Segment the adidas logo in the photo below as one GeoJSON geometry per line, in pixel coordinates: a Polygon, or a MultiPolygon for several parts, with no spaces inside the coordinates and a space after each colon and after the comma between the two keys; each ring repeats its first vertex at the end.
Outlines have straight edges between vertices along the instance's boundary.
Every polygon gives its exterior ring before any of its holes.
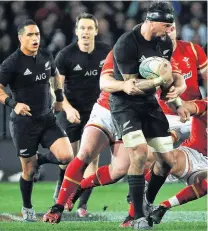
{"type": "Polygon", "coordinates": [[[73,68],[74,71],[78,71],[82,70],[81,66],[78,64],[73,68]]]}
{"type": "Polygon", "coordinates": [[[146,58],[143,54],[142,56],[139,60],[139,62],[141,62],[145,60],[146,58]]]}
{"type": "Polygon", "coordinates": [[[24,72],[24,75],[29,75],[33,73],[28,69],[25,69],[27,70],[24,72]]]}

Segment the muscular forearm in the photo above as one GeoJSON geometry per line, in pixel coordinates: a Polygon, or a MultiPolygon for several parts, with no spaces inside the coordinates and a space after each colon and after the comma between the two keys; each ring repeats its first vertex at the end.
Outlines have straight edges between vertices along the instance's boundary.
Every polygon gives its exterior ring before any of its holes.
{"type": "Polygon", "coordinates": [[[177,73],[173,73],[174,86],[177,91],[179,95],[183,93],[186,89],[187,88],[186,85],[185,81],[182,75],[177,73]]]}
{"type": "Polygon", "coordinates": [[[120,81],[115,79],[113,76],[113,74],[105,74],[101,76],[100,81],[100,89],[103,91],[112,93],[120,91],[123,91],[124,87],[124,81],[120,81]]]}
{"type": "Polygon", "coordinates": [[[149,93],[153,93],[156,92],[157,88],[157,85],[153,79],[149,79],[151,80],[136,80],[136,84],[135,84],[138,89],[138,95],[144,95],[149,93]]]}
{"type": "Polygon", "coordinates": [[[72,106],[67,99],[65,95],[64,94],[63,108],[64,111],[68,110],[67,109],[72,107],[72,106]]]}

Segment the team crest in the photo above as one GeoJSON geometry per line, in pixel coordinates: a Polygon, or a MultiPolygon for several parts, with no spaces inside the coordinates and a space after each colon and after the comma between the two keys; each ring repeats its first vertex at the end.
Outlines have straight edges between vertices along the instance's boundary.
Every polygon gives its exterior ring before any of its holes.
{"type": "Polygon", "coordinates": [[[186,64],[189,69],[190,67],[189,58],[188,57],[184,57],[182,61],[184,61],[186,64]]]}

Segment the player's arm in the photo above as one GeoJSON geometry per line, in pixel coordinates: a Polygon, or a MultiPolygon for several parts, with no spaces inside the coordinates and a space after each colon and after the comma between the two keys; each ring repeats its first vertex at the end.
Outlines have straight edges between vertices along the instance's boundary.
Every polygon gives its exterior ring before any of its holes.
{"type": "Polygon", "coordinates": [[[197,64],[198,74],[201,79],[202,79],[204,88],[205,88],[206,93],[207,91],[207,87],[208,81],[207,83],[208,76],[208,72],[207,63],[208,63],[206,54],[202,48],[202,47],[197,44],[192,44],[191,42],[192,49],[195,54],[197,60],[197,64]]]}
{"type": "Polygon", "coordinates": [[[16,102],[13,98],[9,97],[7,93],[6,93],[4,89],[5,87],[6,86],[11,83],[12,79],[12,74],[14,66],[13,61],[8,59],[4,61],[0,67],[0,103],[4,104],[9,107],[13,109],[15,109],[14,110],[16,114],[26,116],[24,115],[32,116],[31,112],[30,111],[30,107],[27,105],[23,103],[16,102]]]}

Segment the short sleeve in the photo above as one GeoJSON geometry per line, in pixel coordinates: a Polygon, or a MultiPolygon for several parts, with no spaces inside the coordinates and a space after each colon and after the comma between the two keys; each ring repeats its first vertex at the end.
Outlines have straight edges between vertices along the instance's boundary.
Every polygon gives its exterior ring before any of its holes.
{"type": "Polygon", "coordinates": [[[56,64],[52,54],[50,54],[51,66],[51,76],[56,76],[56,71],[57,67],[56,69],[56,64]]]}
{"type": "Polygon", "coordinates": [[[66,54],[62,51],[60,51],[57,56],[55,60],[55,62],[60,74],[66,76],[67,72],[66,74],[66,69],[65,64],[66,58],[64,54],[66,54]]]}
{"type": "Polygon", "coordinates": [[[114,59],[116,63],[121,74],[134,74],[138,73],[138,69],[139,65],[137,58],[137,49],[136,44],[134,40],[133,35],[129,34],[125,34],[121,36],[115,45],[113,51],[114,49],[114,59]]]}
{"type": "Polygon", "coordinates": [[[113,73],[113,51],[111,50],[108,54],[105,60],[104,64],[102,68],[101,75],[109,73],[113,73]]]}
{"type": "Polygon", "coordinates": [[[0,66],[0,84],[4,85],[2,86],[6,86],[10,84],[11,84],[12,80],[12,78],[14,75],[14,62],[11,58],[11,57],[7,58],[0,66]]]}
{"type": "Polygon", "coordinates": [[[194,52],[195,54],[196,52],[197,64],[197,68],[198,70],[202,70],[206,65],[207,67],[207,57],[202,47],[201,47],[197,44],[192,44],[192,48],[194,52]]]}

